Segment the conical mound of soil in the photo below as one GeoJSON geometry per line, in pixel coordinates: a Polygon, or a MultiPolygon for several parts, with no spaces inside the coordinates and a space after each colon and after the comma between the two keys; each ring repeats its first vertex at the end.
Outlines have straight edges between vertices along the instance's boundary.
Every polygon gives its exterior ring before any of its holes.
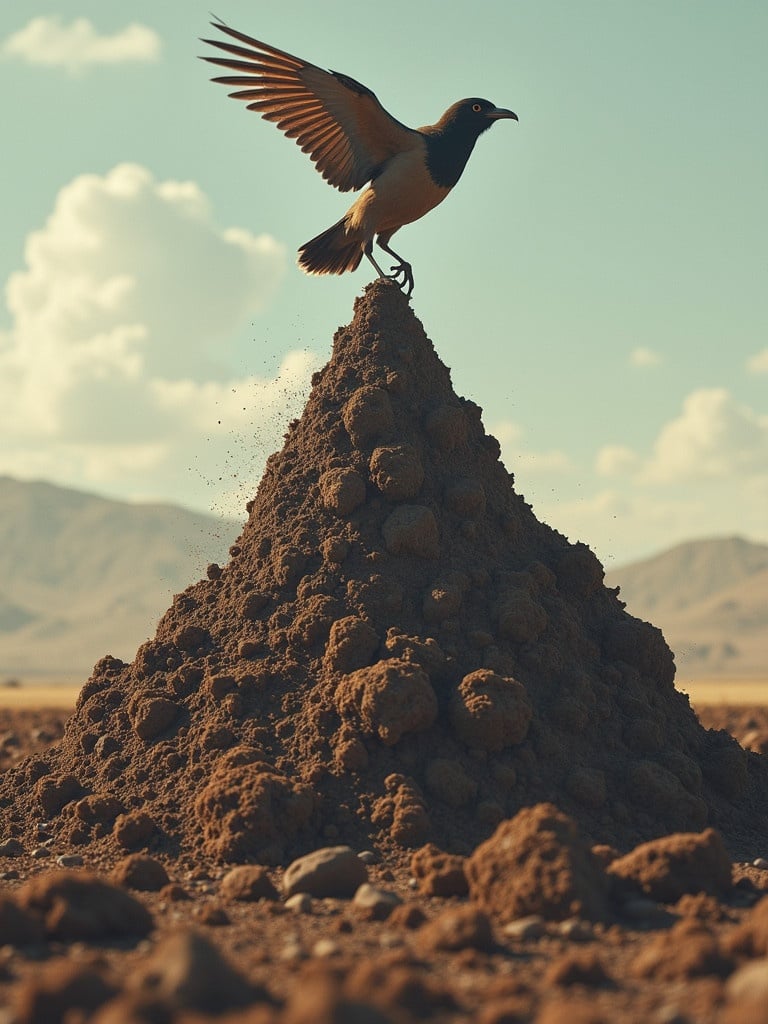
{"type": "Polygon", "coordinates": [[[353,322],[336,334],[332,359],[316,376],[304,413],[288,432],[283,450],[271,457],[230,562],[179,596],[130,666],[107,656],[95,666],[60,745],[7,773],[0,783],[0,808],[7,835],[31,834],[43,818],[60,842],[112,851],[142,847],[198,858],[279,863],[328,841],[407,847],[433,841],[454,852],[467,853],[521,807],[548,799],[575,817],[592,839],[625,848],[655,835],[716,825],[737,850],[768,834],[761,798],[768,780],[762,758],[745,752],[724,732],[705,731],[674,684],[674,659],[658,629],[627,614],[616,591],[603,587],[603,569],[593,553],[538,522],[499,460],[499,444],[484,431],[478,406],[454,394],[448,372],[397,286],[377,280],[357,302],[353,322]]]}

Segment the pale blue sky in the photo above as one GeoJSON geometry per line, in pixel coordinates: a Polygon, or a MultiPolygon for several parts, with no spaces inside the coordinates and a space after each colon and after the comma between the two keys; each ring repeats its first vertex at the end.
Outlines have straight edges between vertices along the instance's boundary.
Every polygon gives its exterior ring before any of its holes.
{"type": "MultiPolygon", "coordinates": [[[[768,541],[768,132],[768,8],[763,2],[510,0],[481,3],[259,3],[217,0],[216,14],[243,31],[365,82],[396,117],[414,126],[432,122],[457,98],[477,94],[517,111],[521,123],[501,122],[481,139],[455,192],[431,215],[397,234],[394,247],[413,263],[416,280],[413,304],[461,392],[483,406],[485,425],[502,440],[505,462],[538,515],[573,539],[584,539],[609,563],[625,561],[692,536],[737,533],[768,541]]],[[[3,126],[0,274],[7,295],[0,305],[0,472],[50,480],[119,497],[171,500],[209,510],[242,509],[286,421],[299,411],[311,368],[328,358],[333,330],[350,319],[352,302],[370,276],[368,266],[342,278],[308,278],[294,266],[295,249],[341,216],[352,198],[328,187],[293,143],[208,81],[210,69],[199,61],[210,1],[55,0],[39,9],[30,3],[0,8],[0,122],[3,126]]]]}

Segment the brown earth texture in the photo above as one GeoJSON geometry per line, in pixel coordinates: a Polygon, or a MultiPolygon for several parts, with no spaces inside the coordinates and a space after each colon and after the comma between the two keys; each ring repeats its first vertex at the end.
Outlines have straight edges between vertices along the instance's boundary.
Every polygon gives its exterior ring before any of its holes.
{"type": "Polygon", "coordinates": [[[499,460],[499,445],[483,428],[480,408],[453,393],[450,377],[398,287],[379,280],[357,302],[353,322],[336,334],[332,359],[316,377],[304,412],[269,463],[230,561],[178,596],[131,665],[106,656],[95,667],[61,736],[52,718],[28,728],[8,722],[0,786],[0,1024],[260,1022],[267,1024],[457,1022],[751,1022],[768,1018],[768,833],[764,715],[755,709],[741,722],[726,709],[704,726],[674,684],[674,659],[658,629],[629,615],[593,553],[538,522],[499,460]]]}

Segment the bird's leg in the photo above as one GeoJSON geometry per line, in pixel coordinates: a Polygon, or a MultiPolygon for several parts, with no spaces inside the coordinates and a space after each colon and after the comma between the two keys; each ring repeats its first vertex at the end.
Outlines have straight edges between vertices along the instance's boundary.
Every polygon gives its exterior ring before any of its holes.
{"type": "Polygon", "coordinates": [[[409,299],[414,288],[414,280],[411,265],[389,247],[389,245],[379,236],[377,240],[379,246],[385,251],[399,261],[390,268],[394,272],[387,276],[396,282],[401,289],[407,288],[406,294],[409,299]]]}
{"type": "Polygon", "coordinates": [[[386,276],[374,258],[372,253],[373,243],[373,239],[370,239],[367,243],[364,249],[364,253],[376,270],[380,278],[386,278],[386,276]]]}

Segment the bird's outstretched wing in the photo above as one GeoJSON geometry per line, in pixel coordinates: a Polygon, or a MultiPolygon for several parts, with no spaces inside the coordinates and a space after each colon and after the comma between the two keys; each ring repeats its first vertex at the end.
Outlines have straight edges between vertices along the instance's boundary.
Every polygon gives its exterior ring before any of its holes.
{"type": "Polygon", "coordinates": [[[325,70],[241,33],[221,22],[212,22],[213,27],[244,44],[240,46],[224,40],[202,40],[227,53],[227,57],[204,57],[206,61],[239,74],[213,78],[214,82],[237,88],[230,96],[247,102],[248,108],[258,112],[296,142],[315,164],[318,170],[329,183],[342,191],[358,189],[374,177],[378,168],[390,157],[413,146],[418,133],[399,122],[384,109],[372,91],[346,75],[325,70]]]}

